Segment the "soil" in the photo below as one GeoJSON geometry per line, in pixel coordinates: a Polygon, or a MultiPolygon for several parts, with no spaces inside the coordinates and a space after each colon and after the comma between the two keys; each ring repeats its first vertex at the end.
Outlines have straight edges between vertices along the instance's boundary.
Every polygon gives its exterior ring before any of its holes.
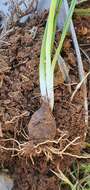
{"type": "MultiPolygon", "coordinates": [[[[13,190],[59,190],[59,181],[51,171],[51,170],[56,170],[58,165],[63,171],[70,167],[71,163],[75,158],[71,155],[79,155],[82,149],[83,143],[85,139],[87,128],[85,124],[85,114],[83,102],[83,90],[81,89],[78,91],[72,103],[70,100],[71,95],[69,91],[68,84],[62,79],[62,75],[58,75],[58,70],[55,74],[55,103],[54,107],[53,116],[47,110],[46,118],[48,113],[49,120],[55,122],[55,130],[51,127],[52,134],[50,136],[45,123],[44,133],[41,134],[41,129],[35,129],[39,136],[45,140],[47,140],[44,135],[48,136],[49,135],[48,139],[53,141],[41,145],[37,151],[37,154],[31,155],[30,148],[31,143],[30,134],[32,136],[32,126],[30,129],[29,123],[32,116],[40,108],[41,104],[41,99],[39,85],[39,78],[38,71],[39,67],[40,53],[41,43],[47,16],[46,12],[41,15],[35,15],[33,19],[24,26],[20,26],[14,27],[12,32],[6,36],[6,43],[2,43],[0,50],[0,108],[1,106],[0,115],[0,161],[0,166],[1,170],[8,168],[10,174],[14,180],[14,185],[13,190]],[[66,147],[67,144],[76,139],[76,141],[72,144],[61,154],[62,150],[66,147]],[[29,150],[30,154],[22,154],[22,148],[29,150]],[[60,153],[58,155],[58,149],[60,153]]],[[[64,46],[62,53],[65,60],[68,65],[71,81],[72,87],[71,85],[72,93],[75,88],[77,82],[79,82],[79,78],[75,53],[70,36],[68,35],[65,41],[64,46]]],[[[82,48],[86,44],[90,44],[90,26],[89,21],[90,19],[77,17],[75,22],[76,26],[76,30],[78,35],[78,39],[82,48]],[[85,30],[81,28],[85,28],[85,30]]],[[[83,57],[84,68],[87,73],[89,65],[88,61],[84,55],[83,57]]],[[[60,32],[57,32],[56,37],[56,45],[58,42],[60,32]]],[[[37,135],[36,132],[34,138],[37,135]]]]}

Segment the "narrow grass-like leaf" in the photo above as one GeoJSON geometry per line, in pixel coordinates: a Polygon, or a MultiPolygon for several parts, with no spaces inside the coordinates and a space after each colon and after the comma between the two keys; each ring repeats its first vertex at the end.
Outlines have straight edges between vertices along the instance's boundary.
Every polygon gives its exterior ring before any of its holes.
{"type": "Polygon", "coordinates": [[[90,72],[88,72],[84,78],[78,83],[71,97],[71,101],[72,101],[75,95],[82,85],[87,78],[90,74],[90,72]]]}
{"type": "Polygon", "coordinates": [[[56,6],[56,11],[54,20],[53,29],[52,42],[52,48],[53,48],[55,36],[56,29],[57,21],[60,10],[62,4],[62,0],[58,0],[57,7],[56,6]]]}
{"type": "Polygon", "coordinates": [[[58,1],[59,0],[52,0],[50,8],[48,20],[47,31],[46,46],[46,81],[47,89],[48,99],[51,109],[53,109],[54,100],[54,96],[53,81],[53,75],[52,71],[51,58],[52,43],[53,33],[54,23],[55,13],[58,1]]]}
{"type": "Polygon", "coordinates": [[[58,48],[57,48],[54,58],[53,57],[52,67],[53,73],[54,71],[54,70],[56,63],[58,59],[58,57],[62,48],[65,37],[66,37],[67,31],[68,30],[72,15],[74,11],[74,10],[77,0],[72,0],[68,15],[65,21],[62,33],[58,48]]]}
{"type": "Polygon", "coordinates": [[[76,4],[77,0],[72,0],[68,15],[65,22],[63,30],[59,44],[59,45],[54,56],[53,61],[52,60],[52,51],[54,43],[56,27],[57,19],[58,15],[62,2],[62,0],[52,0],[49,13],[48,19],[44,35],[42,44],[40,60],[40,66],[39,70],[40,76],[40,88],[42,97],[47,98],[45,99],[49,101],[49,104],[51,108],[51,110],[53,109],[54,101],[54,91],[53,87],[54,87],[53,81],[54,73],[54,69],[60,53],[65,37],[69,26],[74,9],[76,4]]]}
{"type": "Polygon", "coordinates": [[[51,171],[60,179],[66,184],[68,184],[72,190],[76,190],[75,186],[73,185],[69,179],[65,176],[63,172],[59,169],[59,172],[58,173],[52,170],[51,171]]]}
{"type": "MultiPolygon", "coordinates": [[[[55,34],[56,29],[57,19],[60,9],[62,2],[62,0],[56,0],[58,1],[53,1],[52,10],[51,15],[52,15],[52,11],[53,13],[53,17],[53,19],[51,18],[52,16],[50,16],[49,16],[45,30],[43,39],[42,44],[40,58],[39,73],[40,82],[40,86],[41,94],[42,98],[47,100],[48,99],[47,96],[48,98],[47,91],[46,76],[46,38],[49,46],[50,44],[49,48],[50,46],[50,53],[49,55],[51,59],[51,54],[54,42],[55,34]],[[50,33],[52,40],[51,45],[49,42],[47,38],[49,37],[47,37],[48,33],[47,35],[48,21],[49,23],[49,27],[51,31],[50,33]],[[57,11],[56,12],[56,13],[54,12],[53,12],[53,7],[54,5],[55,7],[54,11],[57,11]],[[52,24],[53,28],[51,30],[51,21],[52,19],[52,24]]],[[[51,89],[51,84],[49,87],[49,92],[51,89]]],[[[53,85],[53,80],[52,82],[52,87],[53,85]]],[[[52,71],[50,68],[50,72],[52,71]]],[[[51,101],[54,102],[54,101],[55,100],[51,101]]],[[[48,70],[48,65],[47,68],[48,70]]]]}

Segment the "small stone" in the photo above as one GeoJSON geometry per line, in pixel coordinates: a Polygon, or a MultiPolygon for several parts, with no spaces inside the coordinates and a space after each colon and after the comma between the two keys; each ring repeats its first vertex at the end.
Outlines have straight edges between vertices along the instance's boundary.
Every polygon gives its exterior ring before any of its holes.
{"type": "Polygon", "coordinates": [[[9,175],[5,173],[0,173],[0,190],[12,190],[13,186],[13,181],[9,175]]]}

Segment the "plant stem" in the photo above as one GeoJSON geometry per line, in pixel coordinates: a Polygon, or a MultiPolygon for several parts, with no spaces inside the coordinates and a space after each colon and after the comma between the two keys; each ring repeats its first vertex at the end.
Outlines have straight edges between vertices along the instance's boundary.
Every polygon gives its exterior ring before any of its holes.
{"type": "Polygon", "coordinates": [[[48,99],[51,109],[53,109],[54,101],[54,96],[53,81],[53,76],[52,69],[51,58],[52,42],[53,36],[54,22],[55,14],[58,1],[59,0],[52,0],[49,13],[48,21],[47,30],[46,45],[46,81],[47,91],[48,99]]]}
{"type": "Polygon", "coordinates": [[[47,30],[47,26],[46,26],[43,38],[42,43],[41,49],[40,60],[39,69],[39,73],[40,87],[41,95],[43,100],[45,100],[46,99],[47,101],[47,97],[46,84],[46,63],[45,65],[46,59],[46,38],[47,30]]]}

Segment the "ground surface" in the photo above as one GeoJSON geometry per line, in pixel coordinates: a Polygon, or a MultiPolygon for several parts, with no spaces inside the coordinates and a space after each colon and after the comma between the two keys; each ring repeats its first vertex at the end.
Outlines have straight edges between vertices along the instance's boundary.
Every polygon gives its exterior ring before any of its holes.
{"type": "MultiPolygon", "coordinates": [[[[14,141],[9,139],[13,138],[22,143],[27,142],[26,133],[28,136],[28,131],[27,126],[33,113],[40,107],[41,98],[40,96],[39,81],[38,70],[40,55],[41,42],[45,25],[45,19],[47,14],[40,15],[42,16],[36,15],[26,26],[20,27],[15,27],[13,31],[7,37],[7,44],[3,43],[0,48],[0,108],[1,106],[0,115],[0,134],[1,138],[0,145],[4,147],[4,148],[0,149],[0,166],[1,170],[8,169],[10,174],[14,179],[14,185],[13,190],[59,190],[59,182],[58,180],[51,171],[51,169],[55,170],[58,163],[60,168],[60,169],[64,170],[69,167],[71,163],[74,158],[66,155],[58,156],[53,155],[53,160],[47,161],[46,157],[42,152],[39,157],[34,157],[34,166],[31,161],[30,158],[26,158],[22,155],[15,156],[16,152],[13,148],[19,148],[14,141]],[[5,148],[12,148],[13,150],[5,150],[5,148]],[[36,31],[33,33],[32,27],[36,31]],[[6,138],[9,141],[5,141],[6,138]]],[[[60,145],[60,149],[66,146],[69,142],[73,140],[77,137],[80,137],[78,141],[67,149],[64,153],[78,154],[79,156],[83,142],[85,139],[86,130],[87,130],[84,120],[83,94],[82,90],[78,91],[72,103],[70,101],[71,94],[70,94],[68,86],[64,81],[62,77],[57,70],[55,73],[55,104],[53,113],[56,121],[57,131],[55,139],[56,139],[62,135],[67,134],[62,140],[60,145]]],[[[71,80],[72,86],[72,92],[75,88],[75,86],[79,79],[76,58],[75,54],[70,37],[68,36],[65,42],[62,54],[69,67],[69,72],[71,80]]],[[[78,37],[82,49],[86,50],[89,55],[90,52],[89,46],[90,44],[90,19],[76,17],[75,24],[78,37]]],[[[85,71],[88,72],[89,66],[88,62],[85,56],[82,55],[84,64],[85,71]]],[[[59,33],[57,33],[56,38],[56,43],[58,43],[59,33]]]]}

